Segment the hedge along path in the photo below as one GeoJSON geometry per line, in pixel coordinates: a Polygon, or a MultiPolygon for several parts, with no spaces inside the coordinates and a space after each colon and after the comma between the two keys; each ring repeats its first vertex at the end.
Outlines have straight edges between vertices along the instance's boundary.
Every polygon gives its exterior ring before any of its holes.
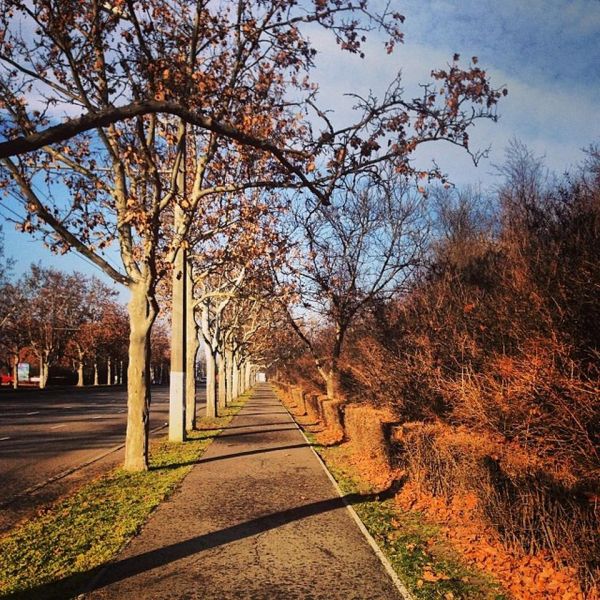
{"type": "Polygon", "coordinates": [[[426,520],[423,514],[398,504],[398,484],[404,473],[393,467],[384,430],[397,421],[391,411],[364,404],[347,404],[344,415],[344,427],[347,438],[342,444],[331,444],[331,432],[324,417],[325,410],[320,412],[311,408],[311,400],[319,400],[316,405],[326,406],[325,397],[312,394],[302,394],[299,387],[280,384],[278,388],[281,399],[305,434],[341,491],[348,497],[358,497],[363,500],[349,507],[356,515],[391,569],[399,576],[399,588],[409,597],[426,600],[503,600],[507,598],[496,578],[468,564],[448,542],[441,527],[426,520]]]}
{"type": "Polygon", "coordinates": [[[268,385],[260,385],[242,410],[211,446],[174,495],[159,507],[142,532],[90,586],[88,599],[140,597],[140,589],[147,598],[171,598],[279,600],[395,600],[403,598],[353,519],[306,441],[268,385]]]}
{"type": "Polygon", "coordinates": [[[0,539],[0,598],[69,598],[85,587],[99,572],[102,565],[113,558],[119,551],[140,529],[150,514],[177,486],[188,473],[220,431],[242,407],[248,396],[244,395],[231,405],[220,418],[209,420],[203,419],[198,423],[201,430],[191,432],[188,442],[175,444],[164,440],[151,442],[151,466],[148,472],[130,473],[117,469],[83,486],[75,493],[40,512],[39,516],[17,526],[0,539]]]}

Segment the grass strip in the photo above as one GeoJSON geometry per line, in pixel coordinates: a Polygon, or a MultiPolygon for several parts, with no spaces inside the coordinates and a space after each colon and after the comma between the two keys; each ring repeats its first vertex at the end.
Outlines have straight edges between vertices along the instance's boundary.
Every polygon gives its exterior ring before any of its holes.
{"type": "Polygon", "coordinates": [[[345,494],[358,499],[352,501],[352,506],[403,582],[415,598],[426,600],[507,600],[499,584],[480,571],[464,564],[457,555],[442,538],[439,527],[428,522],[420,512],[414,511],[406,512],[398,510],[393,499],[369,493],[368,487],[347,464],[342,447],[338,446],[327,447],[319,445],[311,433],[305,432],[310,442],[321,457],[345,494]]]}
{"type": "Polygon", "coordinates": [[[187,442],[175,443],[165,440],[152,440],[150,448],[150,470],[140,473],[130,473],[118,468],[86,484],[73,494],[57,502],[37,517],[18,525],[0,540],[0,599],[61,599],[74,597],[107,561],[111,560],[130,539],[138,533],[150,514],[165,498],[171,494],[227,423],[237,414],[249,396],[248,392],[230,405],[218,419],[199,419],[198,431],[190,432],[187,442]]]}

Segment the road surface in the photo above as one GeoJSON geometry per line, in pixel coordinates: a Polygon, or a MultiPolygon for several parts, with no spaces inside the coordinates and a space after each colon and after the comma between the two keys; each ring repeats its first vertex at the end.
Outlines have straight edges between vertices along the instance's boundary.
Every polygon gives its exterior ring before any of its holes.
{"type": "MultiPolygon", "coordinates": [[[[124,598],[211,600],[400,600],[405,597],[351,516],[316,457],[289,415],[268,386],[260,384],[243,409],[214,441],[174,494],[156,509],[138,536],[98,574],[89,573],[86,598],[90,600],[120,600],[124,598]]],[[[32,597],[44,597],[43,586],[29,591],[32,597]]],[[[360,502],[364,497],[354,495],[349,500],[360,502]]]]}
{"type": "MultiPolygon", "coordinates": [[[[84,481],[117,464],[122,460],[123,451],[114,449],[124,443],[126,423],[126,393],[123,387],[98,387],[49,389],[41,391],[33,389],[14,392],[4,389],[0,393],[0,532],[41,505],[53,500],[84,481]],[[83,468],[78,468],[90,461],[94,462],[83,468]]],[[[152,386],[150,430],[157,430],[166,424],[168,416],[168,386],[152,386]]],[[[200,389],[199,400],[203,400],[204,390],[200,389]]]]}

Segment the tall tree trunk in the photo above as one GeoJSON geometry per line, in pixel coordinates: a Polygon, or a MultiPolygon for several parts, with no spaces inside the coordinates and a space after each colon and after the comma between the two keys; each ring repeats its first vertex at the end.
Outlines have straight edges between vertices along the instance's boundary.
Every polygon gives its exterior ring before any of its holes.
{"type": "Polygon", "coordinates": [[[93,364],[94,370],[94,374],[93,385],[95,386],[99,386],[99,375],[98,364],[97,359],[94,359],[94,366],[93,364]]]}
{"type": "Polygon", "coordinates": [[[246,390],[248,390],[252,387],[251,376],[252,369],[250,363],[246,363],[245,374],[245,384],[246,390]]]}
{"type": "Polygon", "coordinates": [[[209,345],[205,343],[204,345],[206,364],[206,417],[213,418],[217,416],[217,402],[216,367],[216,359],[209,345]]]}
{"type": "MultiPolygon", "coordinates": [[[[171,326],[171,355],[170,378],[168,440],[175,442],[185,441],[186,421],[186,400],[185,396],[186,388],[186,361],[187,319],[186,311],[188,282],[186,252],[184,248],[179,248],[176,254],[173,268],[172,281],[171,326]]],[[[180,208],[176,205],[175,214],[175,228],[180,227],[183,216],[180,208]]]]}
{"type": "Polygon", "coordinates": [[[76,386],[79,387],[83,387],[84,385],[84,363],[81,357],[78,358],[77,367],[77,374],[78,378],[76,386]]]}
{"type": "Polygon", "coordinates": [[[220,353],[218,363],[218,407],[223,410],[226,406],[226,366],[224,357],[222,353],[220,353]]]}
{"type": "Polygon", "coordinates": [[[44,362],[43,381],[43,387],[46,388],[48,384],[49,378],[49,365],[47,361],[44,362]]]}
{"type": "Polygon", "coordinates": [[[236,361],[234,359],[233,364],[233,373],[232,377],[233,389],[233,395],[232,393],[234,399],[240,396],[240,379],[239,375],[240,375],[238,366],[236,361]]]}
{"type": "Polygon", "coordinates": [[[18,371],[19,355],[17,352],[13,357],[12,374],[13,378],[12,385],[14,389],[18,389],[18,371]]]}
{"type": "Polygon", "coordinates": [[[186,429],[190,431],[196,428],[196,359],[199,347],[198,336],[198,329],[194,319],[194,308],[190,297],[188,300],[188,312],[186,360],[187,364],[186,369],[186,429]]]}
{"type": "Polygon", "coordinates": [[[130,471],[144,471],[148,469],[148,447],[149,425],[150,391],[150,338],[152,325],[156,316],[156,307],[149,291],[149,285],[142,281],[131,286],[131,298],[128,305],[130,325],[129,352],[129,361],[127,375],[128,409],[124,469],[130,471]]]}
{"type": "Polygon", "coordinates": [[[230,405],[234,398],[234,392],[233,377],[234,367],[233,352],[229,349],[225,351],[226,378],[226,403],[230,405]]]}
{"type": "Polygon", "coordinates": [[[39,385],[39,389],[43,389],[46,387],[48,379],[48,371],[47,362],[43,351],[40,356],[40,366],[39,385]]]}
{"type": "Polygon", "coordinates": [[[331,400],[335,399],[342,400],[341,385],[340,378],[340,374],[338,370],[331,369],[327,372],[325,380],[326,384],[326,390],[327,398],[331,400]]]}
{"type": "Polygon", "coordinates": [[[331,400],[336,399],[343,400],[341,386],[341,377],[337,359],[338,358],[334,357],[328,370],[322,369],[318,369],[325,382],[327,398],[331,400]]]}
{"type": "Polygon", "coordinates": [[[107,358],[107,385],[112,385],[112,363],[111,358],[109,355],[107,358]]]}
{"type": "Polygon", "coordinates": [[[203,337],[206,366],[206,417],[213,418],[217,416],[217,392],[216,369],[216,350],[212,342],[212,338],[210,334],[209,317],[209,309],[207,305],[203,304],[200,316],[201,316],[200,330],[203,337]]]}
{"type": "Polygon", "coordinates": [[[246,391],[245,388],[245,361],[242,361],[238,369],[239,394],[241,395],[246,391]]]}

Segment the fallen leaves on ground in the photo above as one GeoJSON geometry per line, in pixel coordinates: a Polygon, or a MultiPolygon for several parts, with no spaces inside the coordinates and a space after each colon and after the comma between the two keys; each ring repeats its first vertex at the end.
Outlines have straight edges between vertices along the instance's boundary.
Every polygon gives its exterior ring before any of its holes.
{"type": "MultiPolygon", "coordinates": [[[[450,504],[441,498],[419,491],[413,484],[407,483],[396,497],[397,504],[404,510],[416,510],[424,514],[435,523],[441,526],[441,534],[469,563],[494,576],[512,597],[519,600],[599,600],[598,590],[591,590],[586,596],[582,591],[574,568],[557,566],[545,554],[531,555],[505,548],[489,526],[487,527],[477,513],[477,499],[472,495],[457,496],[450,504]]],[[[441,575],[425,570],[422,576],[422,581],[431,581],[441,575]]]]}

